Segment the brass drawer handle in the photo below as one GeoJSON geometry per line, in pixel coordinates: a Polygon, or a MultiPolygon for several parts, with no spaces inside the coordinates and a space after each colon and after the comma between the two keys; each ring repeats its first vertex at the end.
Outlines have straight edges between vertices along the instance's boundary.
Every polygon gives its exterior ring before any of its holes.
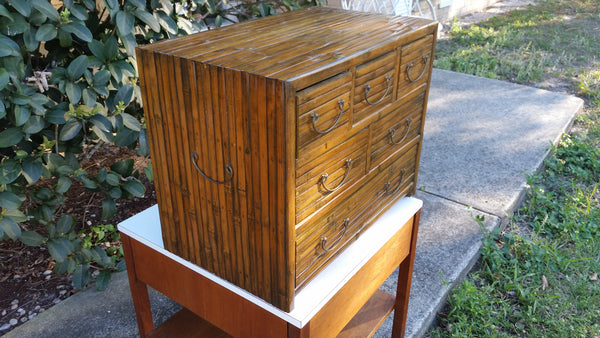
{"type": "Polygon", "coordinates": [[[340,226],[342,229],[341,233],[336,240],[329,245],[329,247],[327,247],[327,241],[328,241],[327,237],[322,237],[321,240],[321,248],[323,251],[323,253],[319,255],[319,257],[333,249],[342,239],[346,233],[348,224],[349,222],[349,218],[346,218],[340,226]]]}
{"type": "Polygon", "coordinates": [[[390,143],[395,145],[399,145],[400,144],[404,141],[408,134],[412,120],[411,118],[407,118],[405,124],[405,129],[404,134],[400,140],[396,141],[394,141],[394,137],[396,133],[396,129],[394,128],[390,128],[389,131],[389,135],[390,143]]]}
{"type": "Polygon", "coordinates": [[[419,76],[415,79],[412,78],[410,74],[411,69],[415,66],[413,65],[415,64],[411,63],[407,66],[406,71],[407,77],[410,82],[415,82],[421,79],[424,74],[427,67],[428,55],[424,55],[422,61],[423,59],[423,68],[419,76]]]}
{"type": "Polygon", "coordinates": [[[368,97],[370,91],[371,87],[368,83],[364,88],[364,92],[365,100],[369,105],[375,105],[383,101],[383,100],[387,95],[389,93],[392,86],[392,80],[391,82],[392,76],[390,75],[385,76],[387,87],[385,92],[381,98],[375,102],[370,102],[368,98],[368,97]]]}
{"type": "Polygon", "coordinates": [[[197,171],[208,180],[213,183],[218,184],[224,184],[230,181],[233,177],[233,169],[230,163],[226,163],[225,170],[229,177],[222,181],[218,181],[209,177],[197,166],[198,156],[196,152],[192,152],[191,154],[193,162],[192,162],[197,171]]]}
{"type": "Polygon", "coordinates": [[[314,112],[311,114],[312,118],[312,124],[314,131],[320,134],[325,134],[329,132],[335,128],[341,117],[347,110],[345,112],[343,108],[345,103],[346,102],[342,99],[341,98],[338,102],[338,106],[340,111],[334,123],[328,128],[324,130],[318,130],[316,124],[319,118],[319,117],[318,113],[314,112]]]}
{"type": "Polygon", "coordinates": [[[400,173],[400,177],[397,185],[394,189],[390,191],[391,185],[392,184],[388,181],[385,185],[384,190],[387,196],[388,195],[392,195],[397,193],[401,186],[404,179],[404,177],[406,170],[407,169],[403,168],[400,173]]]}
{"type": "Polygon", "coordinates": [[[347,159],[346,162],[346,171],[344,176],[340,183],[334,188],[330,188],[326,186],[326,183],[328,178],[328,174],[326,173],[322,174],[322,176],[320,180],[320,182],[325,190],[329,193],[333,192],[339,189],[345,182],[348,176],[351,169],[352,161],[352,159],[347,159]]]}

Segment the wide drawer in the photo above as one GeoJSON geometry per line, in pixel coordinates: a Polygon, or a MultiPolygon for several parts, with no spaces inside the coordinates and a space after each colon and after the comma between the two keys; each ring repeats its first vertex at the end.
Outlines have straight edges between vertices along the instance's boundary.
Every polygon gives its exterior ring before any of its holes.
{"type": "Polygon", "coordinates": [[[423,121],[423,103],[425,95],[425,85],[403,97],[398,107],[382,117],[371,125],[371,132],[369,162],[369,171],[381,165],[400,149],[404,147],[416,138],[420,138],[421,128],[423,121]]]}
{"type": "Polygon", "coordinates": [[[401,49],[401,57],[398,82],[397,91],[398,89],[397,96],[399,98],[415,89],[418,86],[428,83],[430,69],[433,61],[432,54],[433,43],[434,39],[433,35],[429,35],[425,37],[403,46],[401,49]]]}
{"type": "Polygon", "coordinates": [[[296,94],[297,110],[297,128],[298,166],[302,166],[309,160],[313,159],[339,143],[339,139],[349,128],[350,94],[352,87],[352,73],[344,72],[300,91],[296,94]]]}
{"type": "Polygon", "coordinates": [[[321,208],[332,199],[351,188],[355,183],[365,175],[367,152],[368,130],[365,129],[323,155],[301,167],[296,172],[296,223],[300,223],[304,218],[321,208]]]}
{"type": "Polygon", "coordinates": [[[363,184],[359,190],[330,211],[321,213],[296,229],[296,289],[300,288],[326,265],[328,261],[332,259],[356,238],[365,229],[374,221],[375,217],[385,210],[394,201],[406,195],[413,190],[416,168],[416,159],[418,142],[413,142],[409,148],[385,168],[380,168],[367,183],[363,184]]]}
{"type": "Polygon", "coordinates": [[[391,51],[356,67],[353,102],[354,103],[353,124],[359,123],[391,102],[395,87],[396,51],[391,51]]]}

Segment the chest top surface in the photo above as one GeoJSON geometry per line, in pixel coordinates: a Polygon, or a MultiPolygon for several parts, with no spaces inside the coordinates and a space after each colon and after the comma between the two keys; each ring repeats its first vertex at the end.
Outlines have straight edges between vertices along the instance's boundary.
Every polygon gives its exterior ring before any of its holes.
{"type": "Polygon", "coordinates": [[[322,7],[312,7],[263,18],[259,20],[251,20],[234,25],[155,43],[140,48],[146,50],[203,63],[246,72],[265,77],[294,83],[325,69],[343,69],[362,61],[355,59],[357,55],[369,56],[378,53],[387,46],[402,37],[410,39],[412,35],[417,35],[430,21],[426,19],[411,17],[400,17],[322,7]]]}

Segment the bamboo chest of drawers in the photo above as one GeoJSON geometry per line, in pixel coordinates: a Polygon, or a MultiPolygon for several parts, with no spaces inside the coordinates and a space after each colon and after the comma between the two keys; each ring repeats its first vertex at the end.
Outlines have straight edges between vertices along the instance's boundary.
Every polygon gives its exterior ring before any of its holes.
{"type": "Polygon", "coordinates": [[[428,20],[314,7],[254,20],[214,30],[151,44],[137,49],[137,59],[153,160],[164,243],[166,249],[206,269],[286,311],[291,309],[295,292],[306,283],[396,200],[415,191],[437,24],[428,20]]]}

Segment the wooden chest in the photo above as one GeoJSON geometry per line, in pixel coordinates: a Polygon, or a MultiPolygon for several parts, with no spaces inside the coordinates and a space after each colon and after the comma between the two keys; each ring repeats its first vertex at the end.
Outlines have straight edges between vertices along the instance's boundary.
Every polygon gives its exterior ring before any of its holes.
{"type": "Polygon", "coordinates": [[[435,23],[425,19],[389,16],[315,7],[272,16],[193,35],[160,42],[138,48],[137,58],[156,180],[156,186],[165,248],[226,279],[285,311],[291,310],[295,292],[306,283],[396,200],[415,191],[422,136],[437,27],[435,23]]]}

